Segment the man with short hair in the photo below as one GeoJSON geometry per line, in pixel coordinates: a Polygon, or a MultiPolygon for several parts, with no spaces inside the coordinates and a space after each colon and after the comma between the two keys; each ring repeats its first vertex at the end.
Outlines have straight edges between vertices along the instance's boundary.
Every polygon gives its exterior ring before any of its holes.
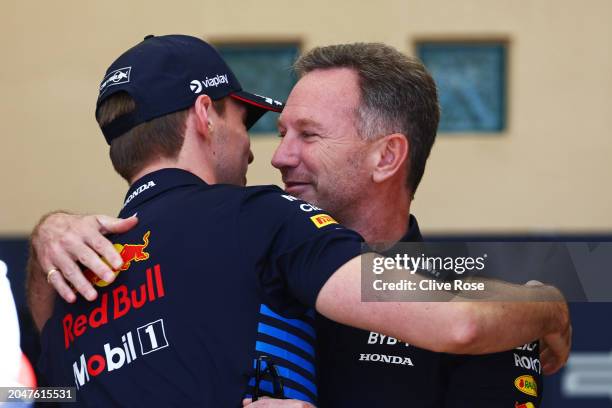
{"type": "MultiPolygon", "coordinates": [[[[294,65],[300,80],[292,91],[279,120],[281,141],[272,159],[272,165],[281,171],[286,191],[327,210],[344,225],[360,233],[367,243],[422,241],[416,218],[410,214],[410,206],[424,172],[426,162],[435,139],[440,115],[435,83],[423,64],[384,44],[358,43],[318,47],[301,56],[294,65]]],[[[516,403],[532,402],[538,407],[541,401],[542,373],[514,363],[516,356],[540,363],[537,339],[518,349],[487,356],[453,356],[430,352],[378,334],[341,325],[319,316],[317,320],[319,332],[320,406],[336,407],[363,406],[403,406],[402,402],[409,398],[411,407],[512,407],[516,403]],[[523,376],[533,379],[541,389],[528,395],[515,387],[515,379],[523,376]]]]}
{"type": "MultiPolygon", "coordinates": [[[[274,338],[290,345],[283,353],[277,375],[285,384],[284,396],[314,401],[318,392],[307,360],[313,357],[306,306],[316,307],[322,314],[347,324],[383,332],[421,346],[440,351],[475,353],[500,350],[545,335],[561,361],[555,363],[557,367],[564,363],[568,347],[562,333],[568,325],[565,304],[526,305],[532,312],[519,333],[499,318],[512,319],[522,307],[512,304],[475,306],[470,303],[360,303],[359,269],[355,259],[335,270],[350,251],[341,247],[355,242],[349,231],[342,229],[327,215],[321,229],[302,231],[323,215],[317,207],[309,206],[307,220],[296,210],[295,198],[252,187],[241,202],[244,230],[257,234],[248,241],[263,250],[269,244],[273,250],[245,272],[231,282],[256,281],[267,302],[251,315],[253,322],[241,322],[241,315],[260,299],[248,292],[248,286],[236,292],[215,274],[215,298],[242,299],[231,311],[211,319],[242,338],[231,345],[236,355],[229,355],[227,349],[211,359],[225,358],[230,368],[243,367],[245,359],[263,371],[273,371],[271,362],[252,360],[250,346],[242,343],[254,340],[258,359],[263,353],[278,354],[278,345],[269,345],[274,338]],[[290,231],[281,222],[289,218],[299,225],[290,231]],[[257,325],[257,333],[244,332],[242,326],[257,325]],[[257,226],[246,222],[254,215],[259,215],[257,226]],[[267,206],[263,215],[257,211],[257,203],[267,206]],[[283,327],[272,327],[269,318],[283,327]]],[[[224,179],[242,184],[250,154],[244,132],[245,110],[228,97],[224,114],[218,111],[210,95],[200,95],[188,111],[183,142],[177,157],[161,157],[132,172],[131,185],[121,216],[128,216],[138,209],[139,227],[112,240],[130,255],[126,261],[100,240],[99,231],[121,233],[135,225],[135,219],[117,222],[103,217],[87,217],[74,221],[61,214],[50,217],[35,230],[33,241],[37,256],[30,265],[31,303],[37,324],[41,327],[49,313],[50,291],[40,284],[43,274],[66,300],[75,300],[66,280],[91,301],[97,297],[90,283],[94,283],[102,294],[94,306],[81,300],[75,304],[75,310],[91,312],[85,322],[75,311],[60,316],[72,307],[57,301],[54,317],[45,337],[53,338],[49,331],[62,331],[67,349],[102,332],[99,315],[110,298],[114,299],[113,310],[122,317],[128,305],[160,306],[167,302],[166,277],[155,269],[146,269],[146,282],[134,281],[135,288],[120,289],[131,279],[138,279],[152,251],[162,254],[165,246],[181,238],[175,255],[187,257],[181,262],[215,262],[213,258],[224,258],[227,232],[219,229],[216,220],[234,206],[223,193],[241,191],[224,186],[210,187],[211,212],[199,207],[202,219],[190,217],[192,192],[163,202],[163,196],[181,192],[171,184],[164,188],[166,174],[187,171],[212,184],[224,179]],[[153,244],[153,230],[144,230],[163,221],[161,215],[171,211],[182,220],[169,228],[164,241],[153,244]],[[69,225],[72,230],[65,234],[60,250],[52,244],[58,225],[69,225]],[[91,248],[107,258],[115,269],[134,269],[115,276],[91,248]],[[77,258],[93,270],[85,280],[73,261],[77,258]],[[191,240],[180,237],[194,228],[202,233],[191,240]],[[157,211],[147,211],[148,205],[162,204],[157,211]],[[133,296],[129,302],[125,301],[128,292],[133,296]],[[200,239],[207,245],[198,247],[200,239]]],[[[373,112],[368,105],[359,110],[360,93],[358,75],[349,68],[329,66],[304,75],[292,93],[278,125],[284,138],[272,162],[282,170],[288,192],[314,201],[327,202],[350,224],[375,215],[382,223],[363,230],[366,241],[398,241],[408,224],[410,199],[405,180],[418,184],[405,164],[411,146],[400,127],[385,130],[378,139],[361,140],[354,115],[369,123],[373,112]],[[337,177],[351,178],[362,193],[376,186],[377,193],[397,201],[406,211],[384,212],[386,203],[370,197],[369,207],[361,194],[351,195],[355,188],[337,177]],[[359,210],[359,215],[348,210],[349,203],[359,210]]],[[[146,125],[154,118],[125,114],[102,126],[105,136],[123,138],[127,128],[146,125]]],[[[216,392],[214,401],[234,401],[239,382],[229,368],[224,374],[234,388],[216,392]]],[[[194,286],[198,273],[187,268],[180,286],[188,293],[202,289],[194,286]]],[[[162,329],[153,321],[138,327],[157,341],[162,329]]],[[[217,351],[221,340],[209,329],[205,350],[217,351]]],[[[188,362],[178,355],[162,364],[169,372],[182,371],[175,361],[188,362]]],[[[86,382],[84,366],[75,362],[75,380],[86,382]]],[[[112,359],[117,347],[106,342],[103,349],[112,356],[108,367],[120,364],[112,359]]],[[[189,382],[202,382],[205,389],[212,375],[206,370],[202,380],[187,376],[189,382]]],[[[91,375],[101,374],[100,363],[86,366],[91,375]]],[[[267,383],[270,394],[277,394],[278,383],[273,379],[267,383]]],[[[124,359],[133,346],[126,334],[124,359]]],[[[145,349],[159,350],[150,340],[141,350],[143,358],[145,349]]],[[[205,190],[205,185],[190,177],[189,184],[205,190]]],[[[149,98],[136,99],[136,106],[148,106],[149,98]]],[[[109,69],[109,77],[120,81],[127,74],[117,75],[109,69]]],[[[131,328],[130,319],[122,319],[122,331],[131,328]]],[[[369,375],[365,370],[357,379],[367,383],[369,375]]],[[[237,246],[249,259],[252,249],[237,246]]],[[[530,288],[527,292],[545,292],[547,288],[530,288]]],[[[339,398],[339,404],[348,404],[351,399],[339,398]]],[[[166,89],[159,94],[172,101],[166,89]]],[[[252,384],[266,385],[255,378],[252,384]]],[[[384,406],[384,398],[375,399],[384,406]]],[[[173,257],[166,262],[180,262],[173,257]]]]}

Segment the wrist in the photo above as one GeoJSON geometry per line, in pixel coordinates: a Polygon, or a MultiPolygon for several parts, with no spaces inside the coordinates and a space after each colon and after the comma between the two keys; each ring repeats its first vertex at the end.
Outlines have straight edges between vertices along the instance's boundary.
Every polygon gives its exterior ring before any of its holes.
{"type": "Polygon", "coordinates": [[[549,318],[546,320],[551,323],[546,333],[558,333],[565,330],[569,323],[569,312],[567,304],[563,295],[555,286],[546,285],[547,294],[546,298],[548,302],[549,318]]]}

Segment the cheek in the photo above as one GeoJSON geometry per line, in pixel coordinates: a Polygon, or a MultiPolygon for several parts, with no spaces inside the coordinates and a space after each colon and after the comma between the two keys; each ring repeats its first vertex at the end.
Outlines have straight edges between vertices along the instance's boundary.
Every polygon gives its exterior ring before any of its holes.
{"type": "Polygon", "coordinates": [[[308,169],[314,176],[315,187],[321,197],[327,196],[335,191],[344,181],[347,176],[345,173],[346,159],[340,152],[329,149],[321,149],[316,156],[312,156],[308,169]]]}
{"type": "Polygon", "coordinates": [[[341,151],[337,151],[332,154],[328,154],[324,159],[325,165],[326,178],[329,184],[340,189],[351,188],[351,186],[361,184],[367,177],[368,171],[363,152],[358,149],[349,149],[341,151]]]}
{"type": "Polygon", "coordinates": [[[235,145],[238,150],[242,152],[248,152],[250,148],[250,140],[247,133],[243,131],[237,130],[234,134],[234,140],[237,140],[236,141],[235,145]]]}
{"type": "Polygon", "coordinates": [[[301,150],[301,161],[309,172],[316,176],[318,179],[325,178],[328,174],[334,170],[338,156],[334,152],[334,151],[324,144],[305,143],[301,150]]]}

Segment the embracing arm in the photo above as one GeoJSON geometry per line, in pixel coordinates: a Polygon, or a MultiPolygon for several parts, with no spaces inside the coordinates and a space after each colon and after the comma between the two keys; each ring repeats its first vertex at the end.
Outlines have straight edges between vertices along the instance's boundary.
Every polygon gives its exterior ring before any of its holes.
{"type": "Polygon", "coordinates": [[[59,212],[53,212],[43,217],[31,234],[30,251],[27,267],[27,299],[36,326],[40,330],[51,315],[56,291],[66,302],[74,302],[76,298],[75,290],[89,300],[95,300],[97,293],[83,274],[77,262],[92,270],[96,275],[109,282],[115,278],[110,267],[99,257],[98,253],[105,257],[114,268],[119,268],[123,260],[103,234],[126,232],[137,224],[136,217],[121,219],[100,215],[81,216],[59,212]],[[53,269],[57,272],[50,273],[53,269]]]}
{"type": "Polygon", "coordinates": [[[26,288],[27,300],[35,325],[40,332],[45,324],[52,314],[55,297],[55,290],[47,283],[45,274],[40,265],[32,248],[30,246],[30,252],[27,264],[27,269],[26,288]]]}
{"type": "MultiPolygon", "coordinates": [[[[361,258],[357,257],[346,263],[333,274],[322,288],[317,298],[316,307],[320,313],[335,321],[367,330],[377,331],[429,350],[462,354],[484,354],[508,350],[537,339],[553,336],[566,338],[565,334],[569,328],[569,316],[567,306],[558,290],[550,286],[521,286],[497,282],[495,290],[505,293],[503,299],[517,299],[511,302],[507,301],[474,302],[460,296],[449,296],[450,301],[428,302],[416,301],[396,302],[361,302],[361,258]],[[534,301],[544,299],[551,301],[534,301]]],[[[559,339],[551,347],[560,364],[564,364],[569,352],[569,337],[565,343],[559,339]]],[[[417,282],[424,278],[412,274],[410,278],[417,282]]]]}

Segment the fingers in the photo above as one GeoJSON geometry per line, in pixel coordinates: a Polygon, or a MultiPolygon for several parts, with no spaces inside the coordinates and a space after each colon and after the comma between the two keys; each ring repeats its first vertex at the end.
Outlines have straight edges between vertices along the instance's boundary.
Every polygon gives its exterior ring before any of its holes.
{"type": "Polygon", "coordinates": [[[60,271],[66,281],[71,283],[75,290],[87,299],[87,300],[92,301],[96,299],[97,293],[74,260],[72,259],[64,253],[61,253],[56,257],[55,262],[57,267],[60,271]]]}
{"type": "Polygon", "coordinates": [[[556,360],[554,355],[550,349],[546,349],[540,353],[540,359],[542,371],[545,375],[550,375],[557,371],[554,369],[557,367],[558,363],[556,360]]]}
{"type": "Polygon", "coordinates": [[[123,260],[111,242],[98,233],[97,235],[85,237],[85,242],[75,242],[75,246],[71,249],[71,253],[78,254],[79,262],[87,267],[99,277],[107,282],[113,282],[115,275],[113,270],[118,270],[123,264],[123,260]],[[104,260],[108,262],[107,264],[104,260]]]}
{"type": "MultiPolygon", "coordinates": [[[[101,234],[114,233],[122,233],[128,231],[138,223],[138,218],[134,215],[125,219],[111,217],[104,215],[96,215],[95,218],[100,228],[99,233],[89,235],[86,239],[87,244],[98,254],[102,256],[112,267],[115,271],[123,265],[123,260],[112,244],[101,234]]],[[[111,271],[91,259],[92,264],[86,264],[94,273],[109,283],[114,278],[114,274],[110,275],[111,271]],[[93,266],[94,261],[97,264],[93,266]]]]}
{"type": "MultiPolygon", "coordinates": [[[[123,262],[120,256],[110,242],[101,234],[116,233],[122,233],[127,231],[134,227],[139,222],[135,215],[125,219],[117,218],[104,215],[96,215],[95,218],[97,224],[99,233],[89,235],[86,242],[99,254],[108,261],[111,266],[116,270],[122,266],[123,262]]],[[[99,276],[102,277],[94,268],[91,269],[99,276]]]]}
{"type": "Polygon", "coordinates": [[[571,326],[563,333],[555,333],[545,336],[543,340],[545,346],[540,353],[543,372],[548,375],[556,372],[564,366],[568,360],[570,347],[571,347],[571,326]]]}
{"type": "Polygon", "coordinates": [[[74,292],[70,286],[66,282],[60,270],[55,265],[44,262],[40,262],[40,267],[42,272],[46,275],[45,277],[49,285],[51,285],[63,299],[70,303],[76,301],[76,296],[74,292]],[[57,272],[50,272],[54,270],[57,272]]]}
{"type": "Polygon", "coordinates": [[[548,346],[545,341],[544,342],[541,338],[539,341],[539,349],[540,353],[541,353],[548,348],[548,346]]]}
{"type": "MultiPolygon", "coordinates": [[[[76,296],[74,292],[66,282],[60,272],[56,272],[51,274],[48,278],[48,282],[58,293],[66,302],[72,303],[76,300],[76,296]]],[[[45,271],[49,271],[53,268],[49,268],[45,271]]]]}
{"type": "Polygon", "coordinates": [[[114,233],[121,233],[126,232],[133,228],[138,222],[138,219],[135,214],[132,216],[124,219],[112,217],[104,215],[97,215],[96,217],[97,221],[102,228],[101,231],[103,234],[114,233]]]}
{"type": "MultiPolygon", "coordinates": [[[[90,270],[100,278],[108,282],[113,282],[115,275],[109,266],[101,259],[99,255],[114,253],[113,255],[121,259],[111,242],[106,239],[97,229],[98,227],[97,222],[93,217],[84,217],[82,225],[79,225],[73,229],[73,232],[65,235],[60,239],[59,246],[54,253],[54,264],[61,268],[63,274],[75,287],[80,292],[79,288],[83,286],[83,275],[80,268],[76,263],[77,261],[90,270]],[[88,224],[96,224],[93,228],[88,224]],[[63,261],[63,265],[59,263],[63,261]]],[[[119,268],[123,262],[119,261],[119,268]]]]}
{"type": "Polygon", "coordinates": [[[94,300],[97,296],[93,287],[83,275],[77,261],[90,270],[100,278],[108,282],[113,282],[115,275],[111,268],[99,256],[106,258],[115,269],[120,269],[123,261],[111,242],[102,235],[103,232],[116,232],[133,227],[137,222],[135,216],[125,220],[104,216],[78,216],[66,214],[54,214],[41,223],[32,238],[32,245],[35,250],[39,262],[47,271],[54,267],[58,268],[63,276],[53,277],[52,285],[67,302],[72,298],[69,292],[75,293],[69,288],[68,283],[72,284],[75,289],[89,300],[94,300]]]}

